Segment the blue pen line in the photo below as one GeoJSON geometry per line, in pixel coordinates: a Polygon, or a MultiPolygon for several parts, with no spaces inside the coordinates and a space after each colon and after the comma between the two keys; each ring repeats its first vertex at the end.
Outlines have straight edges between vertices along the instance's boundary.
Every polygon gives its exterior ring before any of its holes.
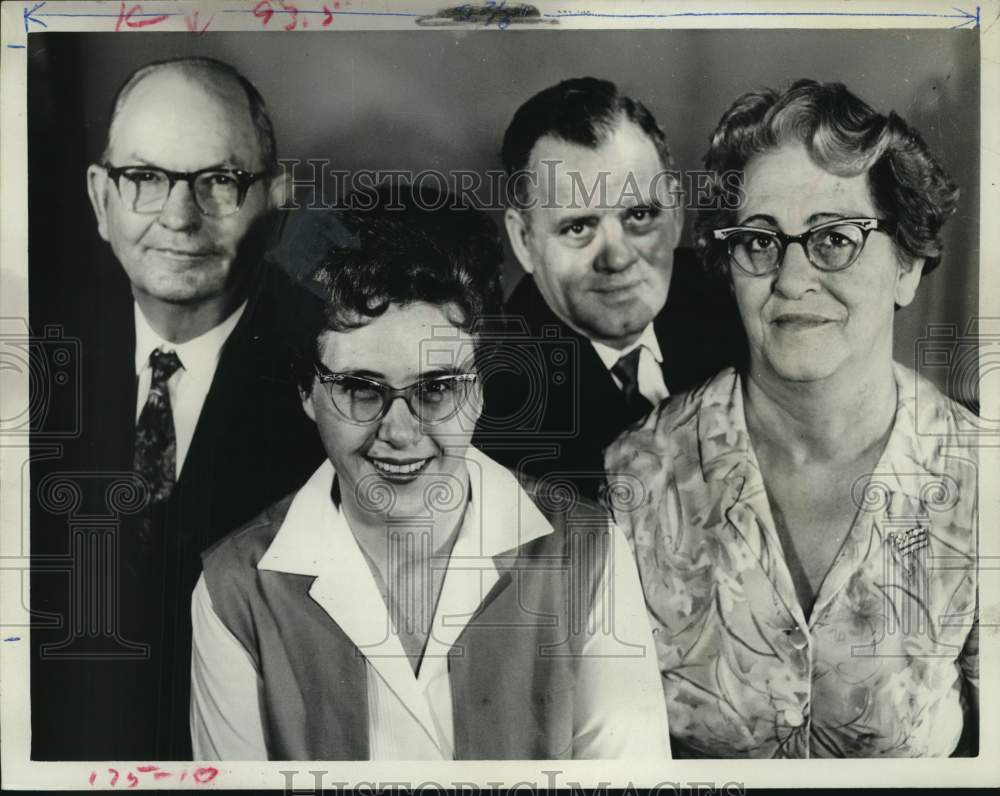
{"type": "Polygon", "coordinates": [[[14,44],[8,44],[6,45],[8,48],[17,49],[23,49],[27,46],[26,45],[14,44]]]}
{"type": "MultiPolygon", "coordinates": [[[[685,12],[634,14],[587,11],[559,11],[542,14],[547,18],[570,18],[651,19],[715,17],[854,17],[959,19],[964,20],[952,29],[969,25],[979,29],[981,8],[977,5],[975,15],[952,6],[958,14],[940,14],[921,12],[757,12],[685,12]]],[[[91,18],[119,17],[119,13],[73,12],[36,12],[47,3],[39,1],[29,10],[23,9],[24,25],[27,33],[29,20],[46,27],[40,17],[91,18]]],[[[270,13],[341,15],[383,17],[417,18],[430,15],[418,13],[303,9],[298,11],[282,8],[272,8],[270,13]]],[[[131,17],[170,17],[183,16],[183,12],[137,12],[131,17]]],[[[256,8],[225,9],[224,13],[255,14],[256,8]]],[[[7,45],[12,48],[23,48],[23,45],[7,45]]],[[[497,13],[504,13],[501,7],[497,13]]]]}
{"type": "MultiPolygon", "coordinates": [[[[120,17],[120,13],[81,13],[65,12],[45,12],[47,13],[33,14],[32,20],[41,17],[71,17],[75,18],[82,17],[104,18],[109,17],[120,17]]],[[[184,14],[180,12],[166,12],[162,13],[154,12],[144,12],[140,13],[134,12],[128,16],[131,18],[138,17],[166,17],[183,16],[184,14]]]]}
{"type": "Polygon", "coordinates": [[[962,19],[978,22],[978,6],[977,14],[973,15],[965,12],[951,15],[915,12],[684,12],[653,14],[623,14],[583,11],[571,11],[546,13],[542,16],[559,18],[582,17],[644,19],[686,17],[765,17],[769,16],[782,17],[802,16],[815,17],[900,17],[962,19]]]}
{"type": "Polygon", "coordinates": [[[30,9],[22,8],[22,16],[25,33],[29,33],[29,21],[32,21],[40,25],[44,28],[48,27],[44,22],[32,16],[36,11],[45,5],[45,0],[41,2],[37,3],[30,9]]]}
{"type": "MultiPolygon", "coordinates": [[[[21,637],[15,636],[11,636],[13,637],[8,637],[3,639],[4,642],[8,642],[19,641],[21,637]]],[[[17,46],[15,45],[7,45],[10,46],[17,46]]]]}

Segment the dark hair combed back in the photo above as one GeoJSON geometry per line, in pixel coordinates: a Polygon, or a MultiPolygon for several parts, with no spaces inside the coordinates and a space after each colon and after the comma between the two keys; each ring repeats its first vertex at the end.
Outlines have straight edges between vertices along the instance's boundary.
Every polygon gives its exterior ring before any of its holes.
{"type": "Polygon", "coordinates": [[[357,245],[331,248],[314,274],[300,285],[313,297],[311,312],[306,310],[302,319],[312,326],[309,336],[311,349],[298,367],[299,383],[305,389],[311,384],[318,337],[326,330],[341,331],[357,328],[384,314],[390,306],[423,302],[441,307],[452,303],[462,314],[455,322],[477,340],[477,357],[482,323],[501,312],[502,292],[500,278],[504,250],[496,226],[484,213],[458,204],[450,195],[446,198],[433,189],[404,186],[395,197],[383,190],[370,210],[329,211],[338,213],[344,226],[355,235],[357,245]]]}
{"type": "Polygon", "coordinates": [[[118,90],[112,102],[103,157],[106,161],[110,148],[110,135],[117,116],[134,88],[148,77],[162,70],[172,70],[189,77],[196,78],[213,77],[222,81],[231,81],[240,87],[246,97],[249,106],[250,116],[258,141],[265,170],[272,173],[277,170],[277,149],[274,128],[263,97],[253,84],[234,67],[222,61],[210,57],[193,56],[168,59],[149,63],[133,71],[118,90]]]}
{"type": "Polygon", "coordinates": [[[749,92],[737,99],[723,116],[712,137],[704,162],[712,175],[713,209],[700,213],[696,226],[696,245],[709,268],[727,271],[726,254],[712,239],[712,230],[733,224],[736,219],[731,182],[724,175],[742,171],[754,156],[787,144],[802,143],[819,166],[838,176],[849,177],[867,173],[873,202],[880,213],[897,221],[895,242],[900,252],[912,258],[924,258],[924,274],[939,264],[942,252],[940,230],[957,205],[959,190],[929,151],[921,136],[896,114],[881,115],[839,83],[820,83],[810,80],[799,80],[782,93],[771,90],[749,92]]]}
{"type": "MultiPolygon", "coordinates": [[[[509,178],[528,169],[532,150],[539,139],[547,135],[594,150],[607,140],[622,119],[634,123],[651,139],[659,155],[662,169],[673,170],[673,161],[665,135],[648,109],[639,101],[619,94],[617,86],[613,82],[587,77],[567,80],[540,92],[525,102],[515,113],[505,133],[502,146],[502,163],[509,178]]],[[[526,180],[516,179],[515,198],[523,208],[530,202],[526,180]]]]}

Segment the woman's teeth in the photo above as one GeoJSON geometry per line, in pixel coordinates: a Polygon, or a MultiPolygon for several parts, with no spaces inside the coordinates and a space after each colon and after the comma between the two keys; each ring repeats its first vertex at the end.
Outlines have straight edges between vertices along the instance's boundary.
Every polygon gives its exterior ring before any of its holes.
{"type": "Polygon", "coordinates": [[[393,474],[408,474],[417,472],[425,466],[429,460],[426,459],[411,463],[405,464],[394,464],[374,459],[370,459],[373,465],[380,471],[393,474]]]}

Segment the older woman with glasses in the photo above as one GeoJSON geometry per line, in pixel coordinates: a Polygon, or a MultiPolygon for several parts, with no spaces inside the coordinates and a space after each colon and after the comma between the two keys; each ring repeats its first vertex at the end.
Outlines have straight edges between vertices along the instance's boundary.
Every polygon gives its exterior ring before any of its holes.
{"type": "Polygon", "coordinates": [[[637,573],[625,538],[596,506],[568,503],[562,493],[518,478],[469,445],[481,404],[478,377],[485,350],[484,321],[499,308],[500,240],[487,217],[426,196],[412,204],[347,212],[341,217],[358,245],[332,249],[308,284],[315,308],[302,315],[313,329],[299,377],[305,411],[315,423],[329,458],[300,490],[209,550],[193,597],[192,736],[198,759],[404,760],[668,757],[666,715],[637,573]]]}
{"type": "Polygon", "coordinates": [[[956,206],[958,192],[915,131],[895,114],[880,115],[841,85],[799,81],[785,92],[763,91],[745,94],[726,112],[712,137],[705,163],[714,175],[717,205],[700,219],[699,244],[706,265],[727,275],[750,343],[747,368],[723,371],[696,391],[669,399],[607,453],[617,520],[634,547],[653,625],[675,756],[758,757],[945,756],[974,749],[977,711],[976,456],[967,439],[976,419],[909,369],[892,361],[894,311],[912,302],[922,276],[938,265],[942,251],[940,228],[956,206]]]}

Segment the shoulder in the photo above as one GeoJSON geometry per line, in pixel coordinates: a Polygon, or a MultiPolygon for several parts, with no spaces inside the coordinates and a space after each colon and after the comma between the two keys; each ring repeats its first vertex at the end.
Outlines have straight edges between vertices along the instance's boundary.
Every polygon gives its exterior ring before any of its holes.
{"type": "Polygon", "coordinates": [[[230,578],[239,574],[255,572],[258,563],[266,552],[282,524],[297,492],[293,492],[265,509],[255,517],[240,527],[225,536],[202,553],[203,566],[207,579],[230,578]]]}
{"type": "Polygon", "coordinates": [[[958,477],[962,475],[974,485],[976,478],[975,468],[978,463],[979,440],[983,422],[976,414],[944,394],[927,378],[907,367],[895,363],[895,374],[898,388],[897,427],[907,438],[911,456],[929,471],[958,477]]]}
{"type": "Polygon", "coordinates": [[[982,424],[981,419],[974,413],[946,395],[926,377],[911,369],[898,363],[894,364],[901,405],[912,405],[913,420],[916,431],[924,436],[954,436],[977,430],[982,424]]]}
{"type": "Polygon", "coordinates": [[[615,539],[609,510],[600,503],[581,497],[569,481],[541,479],[515,472],[522,489],[553,530],[528,541],[494,559],[500,569],[517,570],[518,577],[526,577],[521,583],[526,598],[529,593],[551,593],[565,589],[565,580],[554,575],[553,567],[570,574],[570,582],[578,584],[578,597],[586,595],[586,604],[591,605],[598,585],[604,575],[615,539]]]}
{"type": "Polygon", "coordinates": [[[605,468],[609,476],[625,473],[642,477],[652,469],[660,469],[665,462],[682,453],[698,452],[699,414],[706,400],[719,393],[730,393],[735,384],[736,376],[734,369],[727,368],[698,387],[676,395],[672,395],[662,402],[639,424],[625,431],[607,450],[605,456],[605,468]]]}
{"type": "Polygon", "coordinates": [[[571,481],[542,478],[511,470],[522,490],[557,532],[564,532],[575,525],[607,523],[609,516],[607,509],[598,502],[582,496],[571,481]]]}

